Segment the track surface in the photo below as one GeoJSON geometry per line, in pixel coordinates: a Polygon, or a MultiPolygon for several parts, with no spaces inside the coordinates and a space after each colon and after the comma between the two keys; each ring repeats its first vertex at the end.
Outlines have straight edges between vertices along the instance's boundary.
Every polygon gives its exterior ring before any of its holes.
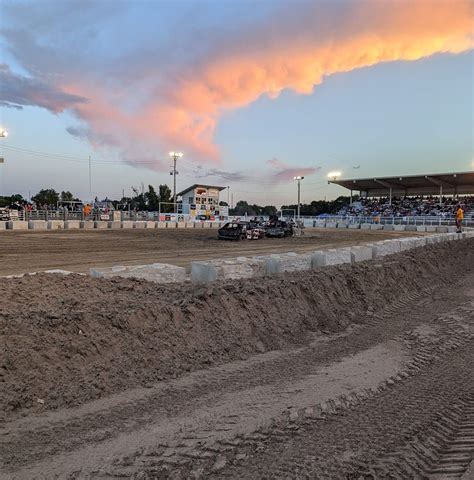
{"type": "Polygon", "coordinates": [[[108,266],[120,264],[168,263],[188,267],[191,261],[217,258],[291,251],[300,252],[326,248],[353,245],[408,235],[403,233],[372,231],[342,230],[318,230],[308,229],[303,237],[288,239],[268,239],[259,241],[225,242],[217,240],[217,231],[213,229],[135,230],[124,230],[70,231],[25,232],[17,231],[0,231],[0,276],[25,273],[56,268],[79,272],[87,272],[92,266],[108,266]]]}
{"type": "Polygon", "coordinates": [[[474,357],[474,273],[468,269],[440,287],[427,284],[424,290],[413,293],[394,305],[367,312],[364,322],[342,334],[318,338],[305,346],[294,349],[266,353],[246,360],[192,373],[178,379],[132,390],[78,407],[12,421],[0,430],[1,478],[239,478],[402,479],[421,478],[440,479],[461,478],[472,460],[474,449],[474,382],[472,368],[474,357]]]}

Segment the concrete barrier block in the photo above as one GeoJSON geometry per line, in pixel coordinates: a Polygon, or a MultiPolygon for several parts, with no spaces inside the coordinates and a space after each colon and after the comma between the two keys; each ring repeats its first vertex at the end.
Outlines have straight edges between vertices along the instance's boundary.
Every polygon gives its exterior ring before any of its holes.
{"type": "Polygon", "coordinates": [[[163,221],[159,221],[158,223],[157,221],[157,227],[158,229],[162,229],[167,228],[167,222],[163,221]]]}
{"type": "Polygon", "coordinates": [[[94,229],[107,229],[108,227],[108,221],[95,221],[94,224],[94,229]]]}
{"type": "Polygon", "coordinates": [[[422,225],[424,226],[417,226],[417,231],[420,232],[426,232],[427,230],[426,231],[426,226],[422,225]]]}
{"type": "Polygon", "coordinates": [[[358,246],[354,247],[351,247],[349,251],[350,251],[351,259],[351,263],[355,263],[365,261],[372,260],[373,256],[373,250],[371,246],[358,246]]]}
{"type": "Polygon", "coordinates": [[[417,226],[415,225],[406,225],[406,231],[417,232],[417,226]]]}
{"type": "Polygon", "coordinates": [[[383,225],[379,224],[371,224],[370,227],[371,230],[381,230],[383,229],[383,225]]]}
{"type": "Polygon", "coordinates": [[[5,221],[0,221],[0,230],[6,230],[7,228],[7,222],[5,221]]]}
{"type": "Polygon", "coordinates": [[[214,266],[209,263],[201,262],[191,262],[191,281],[194,283],[209,283],[217,280],[217,270],[214,266]]]}
{"type": "Polygon", "coordinates": [[[157,283],[167,283],[184,282],[187,278],[186,272],[185,268],[167,264],[156,263],[148,265],[128,266],[117,266],[102,268],[90,268],[90,275],[97,278],[109,278],[117,276],[127,278],[134,278],[141,279],[157,283]]]}
{"type": "Polygon", "coordinates": [[[439,242],[439,239],[437,235],[430,235],[426,237],[426,244],[435,244],[439,242]]]}
{"type": "Polygon", "coordinates": [[[446,227],[448,228],[447,232],[450,233],[456,233],[457,231],[457,227],[455,226],[450,226],[446,227]]]}
{"type": "Polygon", "coordinates": [[[121,229],[122,227],[122,222],[120,221],[109,221],[108,224],[108,228],[111,229],[121,229]]]}
{"type": "Polygon", "coordinates": [[[94,227],[94,222],[92,221],[80,221],[80,229],[93,229],[94,227]]]}
{"type": "Polygon", "coordinates": [[[346,229],[348,228],[348,224],[345,222],[339,222],[336,224],[336,228],[341,228],[346,229]]]}
{"type": "Polygon", "coordinates": [[[386,224],[384,225],[383,226],[383,230],[386,231],[394,231],[395,229],[393,224],[386,224]]]}
{"type": "Polygon", "coordinates": [[[357,223],[351,223],[353,224],[349,224],[348,227],[350,229],[360,229],[361,227],[361,225],[357,223]]]}
{"type": "Polygon", "coordinates": [[[212,260],[206,263],[212,266],[216,269],[218,279],[235,279],[250,278],[258,276],[262,276],[266,274],[265,262],[261,259],[242,257],[235,258],[230,258],[226,259],[212,260]]]}
{"type": "Polygon", "coordinates": [[[447,233],[448,231],[448,227],[446,226],[437,226],[436,228],[436,232],[439,233],[447,233]]]}
{"type": "Polygon", "coordinates": [[[121,222],[123,230],[124,229],[129,229],[134,228],[134,222],[129,220],[127,221],[123,221],[121,222]]]}
{"type": "Polygon", "coordinates": [[[389,240],[375,243],[372,248],[373,250],[373,258],[377,258],[401,252],[400,240],[389,240]]]}
{"type": "Polygon", "coordinates": [[[338,265],[352,262],[351,252],[349,248],[343,248],[339,249],[331,249],[323,251],[317,251],[312,253],[311,258],[311,265],[313,269],[323,267],[325,266],[338,265]]]}
{"type": "Polygon", "coordinates": [[[186,228],[186,222],[177,222],[177,228],[182,228],[180,229],[186,228]]]}
{"type": "Polygon", "coordinates": [[[133,223],[133,228],[136,229],[142,229],[146,228],[146,221],[136,221],[134,222],[133,223]]]}
{"type": "Polygon", "coordinates": [[[177,222],[175,222],[169,221],[171,222],[167,222],[167,228],[169,229],[173,229],[177,228],[177,222]]]}
{"type": "Polygon", "coordinates": [[[404,225],[394,225],[394,231],[406,231],[406,226],[404,225]]]}
{"type": "Polygon", "coordinates": [[[52,230],[64,229],[64,221],[62,220],[48,220],[47,225],[47,229],[52,230]]]}
{"type": "Polygon", "coordinates": [[[303,254],[299,254],[292,252],[288,252],[290,253],[278,254],[278,260],[280,264],[280,272],[286,272],[301,271],[310,270],[312,265],[312,259],[311,261],[312,253],[303,254]]]}
{"type": "Polygon", "coordinates": [[[31,230],[43,230],[47,229],[47,222],[43,220],[29,220],[28,223],[28,228],[31,230]]]}
{"type": "Polygon", "coordinates": [[[431,233],[436,232],[436,229],[437,227],[433,225],[428,225],[424,228],[426,228],[426,232],[430,232],[431,233]]]}
{"type": "Polygon", "coordinates": [[[405,251],[410,250],[414,248],[416,248],[416,239],[412,238],[405,238],[400,240],[400,251],[405,251]]]}
{"type": "Polygon", "coordinates": [[[267,257],[263,259],[264,263],[265,275],[271,275],[276,274],[281,272],[281,267],[280,262],[278,258],[271,257],[267,257]]]}
{"type": "Polygon", "coordinates": [[[208,229],[212,228],[212,223],[207,221],[204,221],[203,224],[203,228],[208,228],[208,229]]]}
{"type": "Polygon", "coordinates": [[[360,229],[365,230],[370,230],[372,224],[367,223],[363,223],[361,224],[360,225],[360,229]]]}
{"type": "Polygon", "coordinates": [[[28,228],[28,222],[26,221],[19,221],[13,220],[15,221],[7,221],[7,229],[10,230],[27,230],[28,228]]]}
{"type": "Polygon", "coordinates": [[[150,229],[155,229],[156,227],[156,222],[152,220],[148,220],[144,222],[145,224],[145,228],[150,229]]]}
{"type": "Polygon", "coordinates": [[[79,229],[80,227],[80,221],[78,220],[66,220],[68,221],[64,221],[64,229],[69,229],[67,230],[75,229],[79,229]]]}
{"type": "Polygon", "coordinates": [[[195,228],[195,222],[186,222],[186,228],[195,228]]]}

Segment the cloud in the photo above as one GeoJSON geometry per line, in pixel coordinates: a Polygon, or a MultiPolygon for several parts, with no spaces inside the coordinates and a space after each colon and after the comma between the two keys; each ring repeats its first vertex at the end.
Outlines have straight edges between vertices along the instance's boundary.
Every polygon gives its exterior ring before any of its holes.
{"type": "MultiPolygon", "coordinates": [[[[14,77],[9,70],[3,70],[9,83],[0,101],[12,105],[38,105],[57,113],[69,107],[85,127],[79,131],[69,131],[89,140],[95,147],[117,147],[124,157],[149,155],[153,152],[179,148],[185,151],[188,158],[205,162],[220,162],[220,152],[214,141],[215,128],[224,112],[249,105],[263,95],[276,99],[285,89],[308,95],[328,76],[391,61],[413,61],[438,53],[460,53],[473,47],[470,0],[402,0],[395,2],[372,0],[348,2],[297,2],[281,6],[245,22],[226,22],[224,27],[183,29],[176,36],[176,22],[148,31],[144,21],[127,38],[137,37],[121,49],[107,51],[104,46],[122,37],[124,25],[108,22],[101,28],[89,27],[83,31],[76,30],[83,24],[74,17],[97,18],[95,8],[109,9],[106,2],[75,4],[73,11],[63,9],[60,20],[45,14],[46,9],[28,8],[29,23],[40,17],[38,38],[33,38],[29,24],[22,25],[21,9],[11,10],[9,16],[16,18],[16,27],[2,31],[11,52],[32,77],[14,77]]],[[[294,166],[279,171],[274,175],[292,175],[294,166]]],[[[159,3],[160,15],[166,6],[159,3]]]]}
{"type": "Polygon", "coordinates": [[[232,182],[236,182],[243,181],[250,178],[242,172],[228,171],[216,168],[205,169],[199,165],[197,168],[193,170],[193,177],[198,178],[216,177],[232,182]]]}
{"type": "Polygon", "coordinates": [[[20,109],[24,106],[35,106],[44,108],[54,113],[58,113],[62,112],[67,108],[72,108],[73,106],[88,101],[83,97],[69,94],[56,87],[46,84],[39,80],[19,75],[12,72],[8,65],[4,64],[0,64],[0,105],[12,108],[20,109]]]}

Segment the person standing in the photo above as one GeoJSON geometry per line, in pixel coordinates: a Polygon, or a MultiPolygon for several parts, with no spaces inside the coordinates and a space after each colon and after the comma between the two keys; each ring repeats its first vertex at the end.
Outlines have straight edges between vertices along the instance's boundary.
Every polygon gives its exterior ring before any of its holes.
{"type": "Polygon", "coordinates": [[[462,231],[462,224],[464,217],[464,213],[462,208],[460,204],[458,204],[458,207],[456,215],[456,219],[457,233],[461,233],[462,231]]]}

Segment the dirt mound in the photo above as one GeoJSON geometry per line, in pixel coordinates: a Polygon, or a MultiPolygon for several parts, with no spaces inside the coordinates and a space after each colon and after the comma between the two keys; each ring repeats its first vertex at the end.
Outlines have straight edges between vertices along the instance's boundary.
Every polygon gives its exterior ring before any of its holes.
{"type": "Polygon", "coordinates": [[[205,287],[194,287],[189,284],[161,286],[143,281],[123,279],[97,279],[75,275],[65,276],[41,274],[17,279],[4,279],[0,286],[1,309],[0,314],[0,408],[5,420],[27,412],[76,405],[128,388],[178,376],[185,372],[247,357],[252,354],[308,341],[310,332],[333,332],[342,330],[352,323],[366,321],[366,314],[404,298],[409,293],[423,288],[441,286],[446,278],[454,278],[459,268],[473,268],[474,256],[472,239],[418,249],[383,260],[356,265],[326,268],[320,271],[279,275],[269,278],[221,283],[205,287]]]}

